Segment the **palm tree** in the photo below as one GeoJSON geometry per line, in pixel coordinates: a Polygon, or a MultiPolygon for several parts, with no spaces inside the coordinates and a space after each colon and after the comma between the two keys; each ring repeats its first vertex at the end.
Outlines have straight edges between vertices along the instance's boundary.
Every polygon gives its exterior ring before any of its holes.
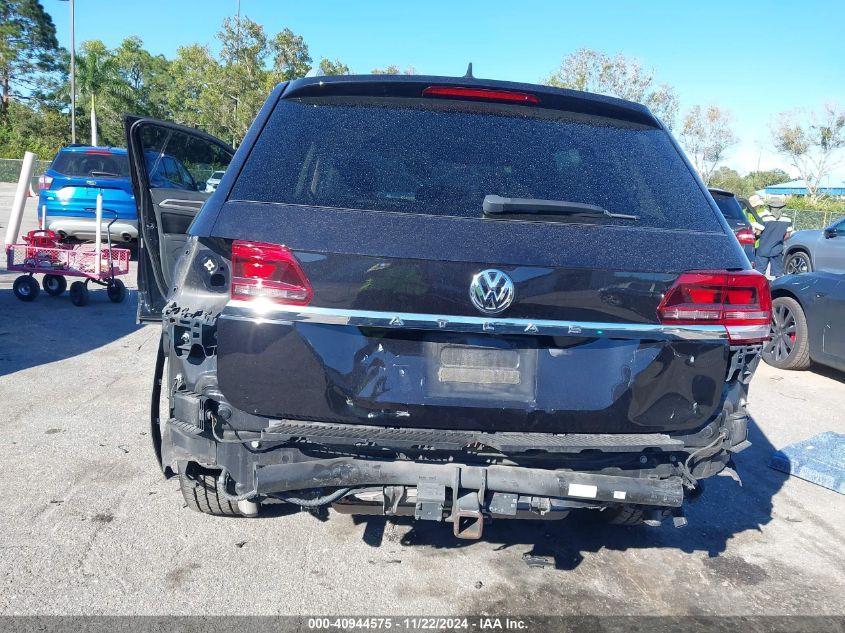
{"type": "Polygon", "coordinates": [[[96,112],[97,100],[104,96],[125,97],[129,89],[117,72],[113,53],[99,40],[83,42],[80,53],[76,59],[77,74],[76,78],[78,90],[85,98],[90,99],[91,133],[91,146],[97,146],[97,117],[96,112]]]}

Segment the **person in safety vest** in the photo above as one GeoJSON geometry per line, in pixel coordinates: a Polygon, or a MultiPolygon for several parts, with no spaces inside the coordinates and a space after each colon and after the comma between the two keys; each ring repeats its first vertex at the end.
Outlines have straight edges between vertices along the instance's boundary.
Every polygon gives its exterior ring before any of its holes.
{"type": "Polygon", "coordinates": [[[768,208],[757,214],[762,222],[752,221],[752,226],[759,237],[755,257],[755,269],[762,273],[774,277],[783,276],[783,264],[782,259],[785,241],[789,238],[793,230],[792,219],[782,213],[785,203],[781,200],[773,200],[768,203],[768,208]]]}

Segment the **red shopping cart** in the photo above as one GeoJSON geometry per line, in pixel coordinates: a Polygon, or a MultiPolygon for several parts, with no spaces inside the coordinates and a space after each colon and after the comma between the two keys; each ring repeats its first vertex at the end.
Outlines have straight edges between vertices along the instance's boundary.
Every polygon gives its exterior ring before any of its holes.
{"type": "Polygon", "coordinates": [[[128,274],[130,254],[128,249],[112,248],[109,229],[118,217],[116,213],[106,229],[108,242],[107,246],[97,243],[72,246],[59,243],[59,237],[52,231],[43,229],[28,232],[22,239],[23,243],[7,245],[7,270],[24,272],[14,281],[13,292],[20,301],[32,301],[38,296],[41,286],[50,296],[60,296],[67,288],[67,277],[79,277],[85,280],[71,282],[69,295],[73,304],[77,306],[85,306],[89,300],[88,283],[94,283],[106,287],[108,298],[115,303],[122,302],[126,295],[125,284],[117,277],[128,274]],[[34,274],[43,274],[41,284],[34,278],[34,274]]]}

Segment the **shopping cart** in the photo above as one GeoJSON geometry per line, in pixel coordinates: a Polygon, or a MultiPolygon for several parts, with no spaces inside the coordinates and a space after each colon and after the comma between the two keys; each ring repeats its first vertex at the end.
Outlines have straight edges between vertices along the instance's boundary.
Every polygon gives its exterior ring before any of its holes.
{"type": "Polygon", "coordinates": [[[7,270],[23,272],[13,283],[13,292],[20,301],[32,301],[38,296],[41,286],[50,296],[60,296],[68,287],[67,277],[79,277],[85,280],[71,282],[69,292],[72,303],[77,306],[85,306],[89,300],[88,283],[106,286],[108,298],[115,303],[123,302],[126,295],[125,285],[118,277],[129,273],[130,250],[112,247],[109,228],[117,219],[117,213],[103,209],[103,213],[112,213],[114,217],[107,226],[107,247],[96,240],[94,244],[69,245],[60,243],[59,236],[52,231],[45,229],[30,231],[23,238],[23,243],[7,245],[7,270]],[[41,284],[34,278],[34,274],[44,274],[41,284]]]}

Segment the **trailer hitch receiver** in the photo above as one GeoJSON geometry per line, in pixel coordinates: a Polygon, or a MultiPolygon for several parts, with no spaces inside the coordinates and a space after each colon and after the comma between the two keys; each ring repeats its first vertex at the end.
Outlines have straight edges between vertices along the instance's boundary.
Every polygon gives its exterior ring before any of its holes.
{"type": "Polygon", "coordinates": [[[476,540],[481,538],[483,530],[484,519],[478,499],[478,493],[475,491],[470,491],[457,497],[457,501],[453,503],[453,510],[451,515],[454,535],[459,538],[476,540]]]}

